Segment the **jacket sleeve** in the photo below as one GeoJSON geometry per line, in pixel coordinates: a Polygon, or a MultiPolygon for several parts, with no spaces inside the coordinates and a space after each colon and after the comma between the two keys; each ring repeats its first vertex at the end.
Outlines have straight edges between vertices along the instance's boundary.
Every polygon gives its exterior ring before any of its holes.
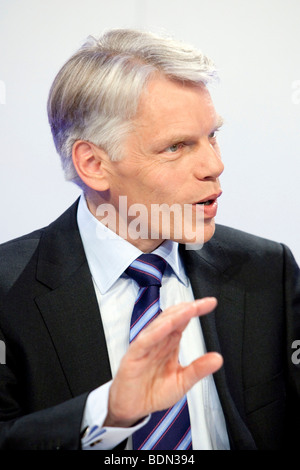
{"type": "MultiPolygon", "coordinates": [[[[24,410],[22,404],[26,402],[26,397],[21,395],[24,391],[23,387],[18,387],[18,381],[9,364],[10,362],[10,354],[7,350],[5,359],[0,366],[0,450],[58,450],[63,449],[73,450],[80,449],[81,443],[80,439],[81,423],[84,409],[88,393],[70,399],[60,404],[41,410],[29,413],[24,410]]],[[[0,333],[1,340],[5,342],[2,338],[0,333]]]]}
{"type": "Polygon", "coordinates": [[[300,270],[290,250],[285,246],[283,246],[284,252],[284,276],[285,296],[287,317],[287,356],[291,389],[296,399],[299,421],[300,423],[300,270]]]}

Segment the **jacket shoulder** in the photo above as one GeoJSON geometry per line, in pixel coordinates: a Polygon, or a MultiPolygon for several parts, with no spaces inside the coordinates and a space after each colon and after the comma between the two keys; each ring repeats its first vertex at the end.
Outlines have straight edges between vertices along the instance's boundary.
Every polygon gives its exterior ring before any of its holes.
{"type": "Polygon", "coordinates": [[[273,269],[277,271],[282,270],[286,261],[294,264],[293,256],[288,247],[282,243],[233,228],[221,225],[216,225],[215,233],[211,240],[204,246],[204,256],[211,264],[215,263],[215,258],[223,271],[229,266],[243,266],[252,269],[256,272],[269,272],[273,269]]]}
{"type": "Polygon", "coordinates": [[[74,227],[76,227],[76,217],[78,200],[54,221],[49,226],[42,228],[20,237],[9,241],[0,245],[0,298],[7,294],[10,289],[20,277],[33,258],[36,259],[43,245],[42,240],[47,240],[48,251],[46,256],[54,258],[58,257],[65,248],[65,244],[59,251],[59,240],[64,237],[68,242],[72,241],[74,234],[74,227]]]}
{"type": "Polygon", "coordinates": [[[223,249],[239,253],[247,252],[248,254],[275,253],[280,253],[281,255],[284,245],[282,243],[275,241],[256,235],[237,229],[217,224],[215,234],[212,240],[223,247],[223,249]]]}
{"type": "Polygon", "coordinates": [[[9,291],[11,287],[16,281],[22,273],[35,253],[39,243],[43,229],[37,230],[31,233],[4,243],[0,245],[0,257],[1,261],[0,268],[0,293],[1,297],[9,291]]]}

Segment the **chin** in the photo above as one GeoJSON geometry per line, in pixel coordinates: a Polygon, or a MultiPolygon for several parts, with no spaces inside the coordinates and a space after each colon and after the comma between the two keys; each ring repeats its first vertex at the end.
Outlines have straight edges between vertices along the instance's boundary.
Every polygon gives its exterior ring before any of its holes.
{"type": "Polygon", "coordinates": [[[169,237],[174,241],[182,244],[195,245],[202,246],[212,238],[215,232],[215,224],[214,219],[209,219],[204,221],[204,225],[202,227],[201,231],[199,232],[197,237],[189,238],[184,237],[180,239],[177,238],[173,236],[169,237]]]}

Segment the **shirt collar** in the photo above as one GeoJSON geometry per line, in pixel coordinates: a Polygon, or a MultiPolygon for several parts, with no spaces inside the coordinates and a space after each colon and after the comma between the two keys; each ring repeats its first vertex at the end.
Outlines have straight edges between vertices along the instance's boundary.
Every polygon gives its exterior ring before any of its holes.
{"type": "MultiPolygon", "coordinates": [[[[82,194],[79,201],[77,216],[77,220],[80,234],[87,259],[92,276],[102,294],[106,293],[118,278],[123,274],[126,269],[142,252],[133,245],[113,232],[96,219],[88,209],[84,195],[82,194]]],[[[187,285],[188,281],[181,258],[180,257],[177,243],[170,240],[165,240],[153,253],[159,255],[164,258],[171,267],[178,278],[183,284],[187,285]]]]}

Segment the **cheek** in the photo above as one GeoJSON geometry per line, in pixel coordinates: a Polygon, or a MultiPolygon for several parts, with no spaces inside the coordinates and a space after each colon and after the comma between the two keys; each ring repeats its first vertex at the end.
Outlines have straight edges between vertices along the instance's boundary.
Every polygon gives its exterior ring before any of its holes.
{"type": "Polygon", "coordinates": [[[171,204],[176,203],[180,203],[184,201],[190,193],[192,186],[192,182],[190,176],[192,174],[185,165],[181,168],[171,168],[171,165],[166,165],[164,170],[157,174],[155,178],[155,193],[159,193],[164,200],[162,202],[167,202],[171,204]]]}
{"type": "Polygon", "coordinates": [[[171,179],[168,173],[166,173],[162,167],[154,164],[143,164],[141,168],[136,171],[132,171],[129,177],[131,182],[132,186],[135,186],[136,190],[142,192],[141,195],[145,193],[149,194],[150,193],[162,192],[171,182],[171,179]]]}
{"type": "Polygon", "coordinates": [[[137,202],[143,202],[147,205],[153,203],[161,203],[165,202],[171,204],[178,201],[178,196],[187,192],[190,185],[189,178],[190,171],[187,167],[186,162],[181,161],[173,162],[157,162],[154,157],[146,156],[131,155],[132,159],[126,162],[122,162],[118,169],[117,179],[118,185],[118,190],[131,197],[137,202]]]}

